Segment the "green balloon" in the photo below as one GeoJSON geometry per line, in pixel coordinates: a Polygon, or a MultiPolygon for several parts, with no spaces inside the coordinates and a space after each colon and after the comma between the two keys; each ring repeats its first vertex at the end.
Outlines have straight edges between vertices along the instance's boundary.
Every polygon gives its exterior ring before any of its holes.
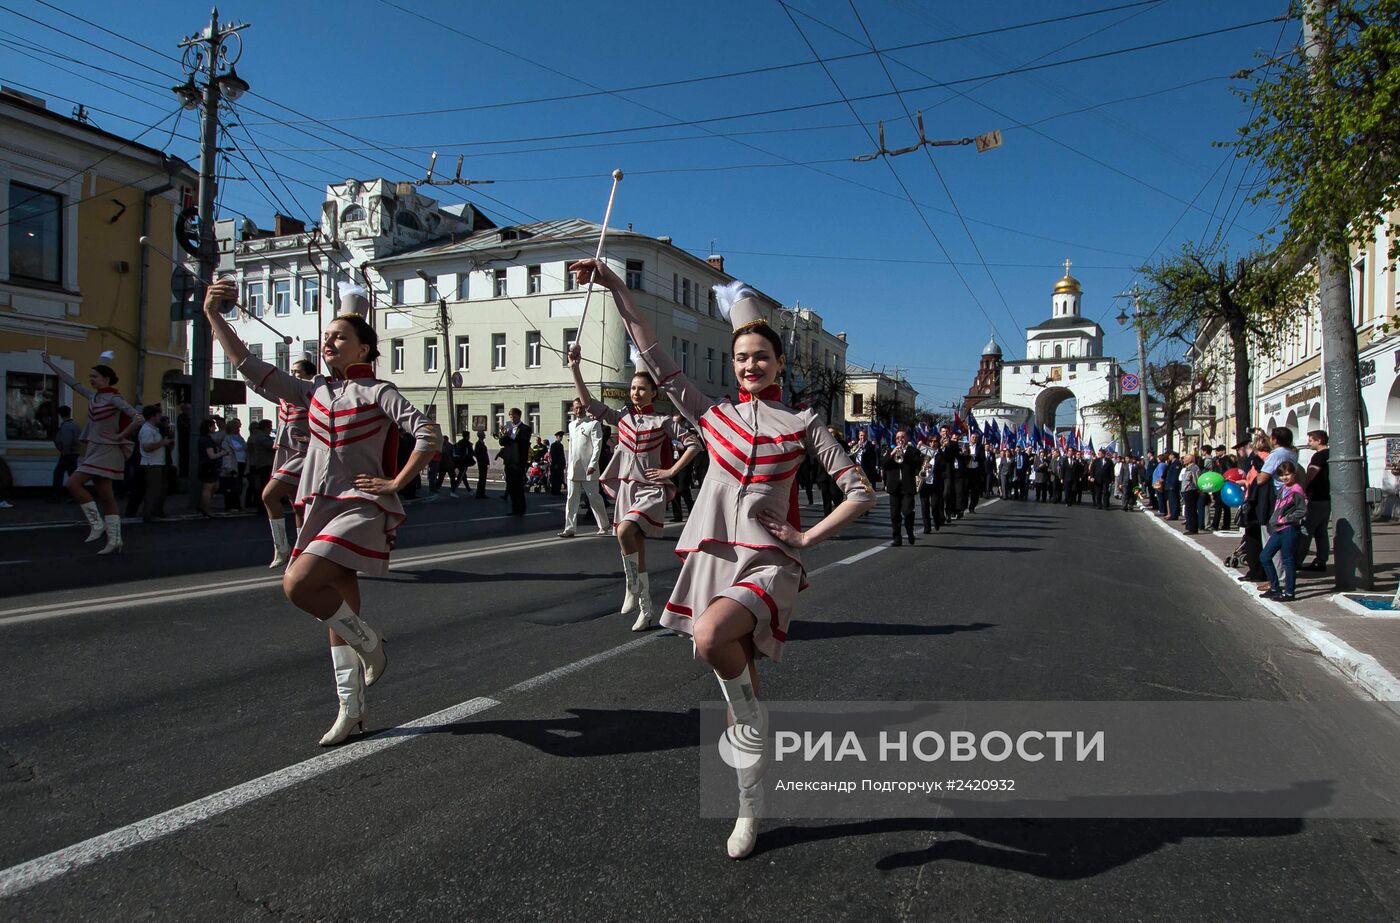
{"type": "Polygon", "coordinates": [[[1206,472],[1199,477],[1197,481],[1197,485],[1200,490],[1208,494],[1217,492],[1221,489],[1225,482],[1223,476],[1217,472],[1206,472]]]}

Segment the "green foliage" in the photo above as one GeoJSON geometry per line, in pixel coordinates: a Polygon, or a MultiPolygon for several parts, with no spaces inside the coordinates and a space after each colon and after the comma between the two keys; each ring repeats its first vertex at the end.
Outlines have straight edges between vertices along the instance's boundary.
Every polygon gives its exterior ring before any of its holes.
{"type": "MultiPolygon", "coordinates": [[[[1272,65],[1276,69],[1256,68],[1257,81],[1242,94],[1255,105],[1255,117],[1242,128],[1234,146],[1239,156],[1257,159],[1265,168],[1264,180],[1253,201],[1274,201],[1282,210],[1285,238],[1305,250],[1317,245],[1329,246],[1344,259],[1347,240],[1362,245],[1382,223],[1394,225],[1400,198],[1400,0],[1334,0],[1305,15],[1315,34],[1319,56],[1316,72],[1302,47],[1272,65]]],[[[1392,233],[1391,259],[1400,254],[1400,233],[1392,233]]],[[[1294,0],[1293,15],[1303,17],[1305,9],[1294,0]]]]}
{"type": "Polygon", "coordinates": [[[1141,417],[1139,396],[1135,395],[1122,395],[1093,404],[1085,408],[1088,413],[1099,415],[1108,422],[1108,428],[1126,449],[1128,432],[1139,429],[1141,417]]]}

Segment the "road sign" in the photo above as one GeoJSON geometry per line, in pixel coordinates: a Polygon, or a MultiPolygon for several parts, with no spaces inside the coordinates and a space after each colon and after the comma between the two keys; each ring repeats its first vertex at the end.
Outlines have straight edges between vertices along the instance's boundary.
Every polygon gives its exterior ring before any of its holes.
{"type": "Polygon", "coordinates": [[[1135,374],[1129,373],[1124,373],[1120,379],[1120,385],[1121,389],[1124,394],[1134,394],[1138,392],[1140,384],[1139,379],[1135,374]]]}
{"type": "Polygon", "coordinates": [[[454,387],[462,387],[463,383],[463,378],[460,372],[454,372],[451,377],[452,383],[454,387]]]}

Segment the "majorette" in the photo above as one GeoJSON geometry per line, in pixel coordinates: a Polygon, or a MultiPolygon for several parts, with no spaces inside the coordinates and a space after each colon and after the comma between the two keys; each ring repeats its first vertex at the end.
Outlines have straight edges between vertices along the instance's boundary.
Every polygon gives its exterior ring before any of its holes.
{"type": "MultiPolygon", "coordinates": [[[[46,350],[41,355],[42,361],[76,393],[83,395],[89,402],[89,420],[81,438],[85,445],[78,467],[67,479],[65,486],[80,507],[91,529],[85,542],[93,542],[106,535],[107,541],[98,554],[105,555],[121,552],[123,545],[119,508],[113,493],[113,481],[125,477],[125,465],[133,450],[132,436],[145,420],[121,395],[116,388],[118,376],[110,366],[103,364],[93,366],[88,375],[89,386],[82,385],[70,374],[53,363],[46,350]],[[92,494],[85,488],[89,483],[92,487],[92,494]]],[[[105,352],[99,357],[110,361],[115,358],[111,352],[105,352]]]]}
{"type": "Polygon", "coordinates": [[[381,677],[387,664],[381,635],[363,619],[356,571],[379,576],[387,572],[395,530],[406,519],[397,492],[417,478],[439,447],[439,430],[390,383],[375,378],[372,363],[378,355],[376,333],[360,313],[343,312],[325,328],[321,354],[332,376],[317,375],[308,381],[290,375],[252,355],[221,314],[221,303],[237,298],[237,283],[226,278],[209,287],[204,310],[226,355],[258,390],[307,411],[310,439],[295,500],[304,517],[282,585],[289,601],[327,625],[340,705],[336,721],[319,742],[324,746],[340,743],[358,726],[362,731],[366,717],[365,688],[381,677]],[[414,451],[401,471],[396,466],[399,431],[411,432],[416,440],[414,451]]]}
{"type": "Polygon", "coordinates": [[[638,632],[658,624],[651,597],[645,554],[645,539],[663,535],[667,506],[676,489],[670,480],[701,452],[699,441],[676,425],[668,414],[656,412],[654,405],[657,389],[654,378],[638,365],[629,385],[629,403],[624,411],[616,410],[593,398],[582,376],[577,348],[570,351],[570,363],[580,400],[595,418],[617,428],[618,447],[599,482],[614,500],[614,528],[622,559],[625,579],[625,595],[620,614],[639,613],[631,629],[638,632]],[[686,448],[679,460],[672,459],[672,439],[687,439],[686,448]]]}
{"type": "Polygon", "coordinates": [[[733,326],[733,370],[742,390],[738,404],[710,398],[678,369],[620,278],[601,261],[586,260],[574,265],[582,286],[593,280],[609,288],[642,359],[676,408],[698,427],[712,462],[676,550],[684,562],[660,624],[693,637],[697,655],[714,669],[741,739],[765,741],[764,758],[739,774],[739,816],[726,844],[730,857],[741,858],[753,851],[762,804],[762,775],[766,767],[766,721],[756,695],[755,656],[780,658],[796,598],[806,581],[799,550],[827,539],[868,510],[876,502],[868,479],[812,411],[797,412],[783,404],[777,382],[785,363],[781,338],[766,322],[756,295],[739,281],[716,289],[719,306],[733,326]],[[845,492],[845,500],[807,531],[802,531],[794,477],[806,453],[811,453],[845,492]]]}

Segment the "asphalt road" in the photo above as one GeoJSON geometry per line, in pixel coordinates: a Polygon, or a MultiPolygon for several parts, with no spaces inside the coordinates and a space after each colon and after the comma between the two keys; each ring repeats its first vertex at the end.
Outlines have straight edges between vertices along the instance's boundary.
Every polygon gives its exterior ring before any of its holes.
{"type": "MultiPolygon", "coordinates": [[[[388,578],[364,582],[365,615],[389,634],[390,670],[369,696],[376,731],[432,717],[326,761],[316,741],[335,716],[334,686],[319,627],[283,600],[266,568],[266,529],[254,519],[130,528],[130,550],[114,562],[88,555],[79,529],[0,534],[0,560],[29,559],[18,576],[6,567],[0,674],[0,919],[17,920],[757,919],[1396,919],[1400,914],[1399,829],[1390,821],[1214,820],[999,820],[765,821],[755,856],[736,864],[723,853],[730,822],[697,816],[698,703],[719,698],[715,680],[682,639],[654,632],[640,640],[616,614],[622,570],[610,538],[553,539],[557,514],[502,520],[499,500],[415,505],[388,578]],[[103,839],[79,857],[39,864],[41,881],[16,884],[22,865],[116,830],[140,844],[103,839]],[[199,820],[152,839],[147,819],[209,796],[199,820]],[[317,757],[314,774],[291,780],[287,769],[317,757]]],[[[1200,560],[1136,514],[999,502],[913,547],[889,548],[837,565],[886,544],[885,507],[807,557],[813,586],[803,595],[783,663],[761,666],[768,700],[1321,700],[1356,696],[1343,680],[1200,565],[1200,560]]],[[[679,567],[664,543],[651,543],[654,596],[663,598],[679,567]]]]}

